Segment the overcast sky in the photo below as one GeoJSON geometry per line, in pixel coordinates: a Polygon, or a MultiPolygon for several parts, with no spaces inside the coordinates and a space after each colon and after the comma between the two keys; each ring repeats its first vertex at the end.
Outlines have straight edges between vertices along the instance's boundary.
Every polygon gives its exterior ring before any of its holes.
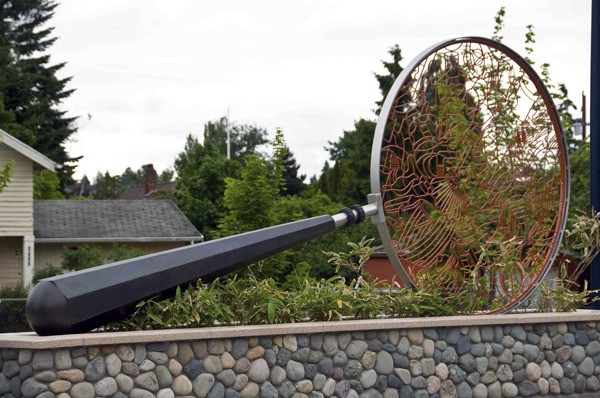
{"type": "MultiPolygon", "coordinates": [[[[380,96],[374,72],[383,73],[382,60],[389,60],[388,49],[396,43],[401,47],[405,65],[427,47],[442,40],[469,35],[492,37],[496,11],[504,5],[507,9],[504,43],[523,55],[526,25],[534,24],[537,41],[533,57],[538,65],[548,61],[553,82],[566,84],[572,100],[580,106],[582,90],[589,94],[590,26],[591,0],[461,1],[421,0],[417,1],[307,0],[303,1],[191,0],[162,1],[136,0],[105,0],[99,1],[61,0],[51,24],[58,39],[51,49],[52,62],[67,62],[60,75],[73,77],[70,87],[77,91],[63,104],[71,116],[78,116],[78,131],[68,146],[70,156],[83,156],[74,177],[94,177],[98,171],[121,174],[127,166],[137,169],[144,164],[153,163],[158,171],[172,166],[174,160],[183,149],[188,133],[202,137],[204,123],[229,114],[231,120],[239,124],[253,124],[266,128],[272,138],[276,127],[282,128],[289,147],[300,164],[302,173],[311,176],[319,173],[329,154],[324,149],[328,141],[335,141],[361,117],[374,119],[373,109],[380,96]]],[[[369,156],[371,148],[365,148],[365,156],[369,156]]]]}

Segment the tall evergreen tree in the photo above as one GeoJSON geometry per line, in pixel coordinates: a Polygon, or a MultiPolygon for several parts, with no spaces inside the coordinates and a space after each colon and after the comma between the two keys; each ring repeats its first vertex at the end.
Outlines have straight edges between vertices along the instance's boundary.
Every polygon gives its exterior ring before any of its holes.
{"type": "Polygon", "coordinates": [[[96,177],[93,185],[91,194],[94,199],[116,199],[120,196],[123,191],[123,187],[121,185],[119,181],[119,176],[111,176],[107,170],[104,175],[99,172],[96,177]]]}
{"type": "Polygon", "coordinates": [[[59,172],[62,188],[71,183],[73,171],[78,158],[74,158],[68,155],[65,146],[66,142],[76,130],[73,118],[66,116],[66,112],[61,109],[61,102],[72,94],[73,90],[66,87],[71,78],[58,78],[57,73],[64,67],[65,63],[52,64],[47,52],[56,39],[52,35],[53,27],[47,27],[57,5],[53,0],[8,0],[1,3],[0,10],[0,127],[19,139],[63,166],[59,172]]]}
{"type": "Polygon", "coordinates": [[[127,167],[124,171],[119,178],[120,184],[125,188],[129,188],[135,186],[142,185],[144,182],[144,172],[143,168],[138,169],[137,171],[133,171],[132,167],[127,167]]]}
{"type": "Polygon", "coordinates": [[[284,174],[285,184],[286,188],[284,192],[281,193],[287,196],[298,196],[306,189],[306,185],[303,181],[306,179],[306,175],[299,175],[298,173],[300,166],[297,162],[293,154],[286,145],[283,160],[283,164],[285,169],[284,174]]]}
{"type": "Polygon", "coordinates": [[[306,187],[303,182],[306,177],[305,175],[298,176],[298,171],[301,166],[297,164],[293,154],[290,150],[285,141],[282,130],[277,129],[275,133],[275,137],[272,143],[272,158],[270,162],[273,176],[277,181],[279,196],[298,196],[306,187]]]}
{"type": "Polygon", "coordinates": [[[402,72],[403,68],[400,64],[402,59],[401,50],[396,43],[388,52],[392,56],[392,61],[382,61],[383,64],[388,74],[375,74],[376,79],[377,79],[382,96],[380,100],[376,102],[377,106],[376,114],[378,115],[387,95],[395,82],[402,72]]]}
{"type": "Polygon", "coordinates": [[[366,202],[366,196],[370,191],[370,155],[376,123],[371,120],[361,119],[355,122],[354,130],[345,131],[338,141],[334,143],[330,142],[329,152],[331,160],[335,161],[334,166],[326,173],[321,176],[319,185],[322,191],[334,200],[347,206],[353,204],[366,202]]]}

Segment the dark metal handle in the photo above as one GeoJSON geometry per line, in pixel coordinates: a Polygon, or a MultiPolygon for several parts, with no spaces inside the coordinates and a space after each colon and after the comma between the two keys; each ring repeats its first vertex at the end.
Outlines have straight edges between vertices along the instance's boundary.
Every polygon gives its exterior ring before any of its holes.
{"type": "MultiPolygon", "coordinates": [[[[194,282],[199,279],[209,282],[220,276],[322,235],[353,220],[347,214],[341,213],[334,216],[326,215],[289,223],[145,256],[45,279],[36,285],[27,299],[26,310],[28,321],[33,330],[40,335],[64,334],[85,332],[120,318],[131,312],[138,301],[160,294],[166,297],[173,292],[175,287],[194,282]]],[[[377,209],[373,204],[362,208],[367,215],[377,214],[377,209]]]]}

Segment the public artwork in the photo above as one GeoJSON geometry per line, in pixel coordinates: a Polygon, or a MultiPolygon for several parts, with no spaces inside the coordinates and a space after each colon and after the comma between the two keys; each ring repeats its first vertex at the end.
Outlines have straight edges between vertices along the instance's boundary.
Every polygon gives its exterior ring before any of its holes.
{"type": "Polygon", "coordinates": [[[545,275],[558,249],[567,214],[568,196],[568,178],[566,146],[558,116],[551,98],[541,80],[523,59],[506,47],[486,39],[468,38],[448,41],[434,46],[415,59],[398,79],[382,110],[372,157],[372,191],[381,193],[386,225],[380,232],[399,273],[405,272],[405,283],[419,285],[419,278],[434,278],[451,293],[456,290],[473,289],[473,295],[468,309],[489,312],[503,311],[523,301],[545,275]]]}
{"type": "Polygon", "coordinates": [[[357,223],[369,217],[376,223],[388,255],[405,286],[417,286],[425,278],[432,278],[451,294],[459,290],[472,292],[464,311],[487,313],[507,311],[521,303],[531,294],[547,272],[558,249],[567,214],[569,178],[566,145],[556,110],[542,81],[525,61],[510,49],[496,42],[481,38],[460,38],[437,44],[424,52],[409,64],[392,88],[381,110],[372,151],[370,205],[353,207],[333,216],[326,215],[46,279],[37,284],[27,301],[27,315],[32,328],[39,334],[61,334],[87,331],[128,314],[139,300],[157,295],[168,296],[176,287],[201,279],[206,282],[246,265],[329,232],[337,227],[357,223]]]}

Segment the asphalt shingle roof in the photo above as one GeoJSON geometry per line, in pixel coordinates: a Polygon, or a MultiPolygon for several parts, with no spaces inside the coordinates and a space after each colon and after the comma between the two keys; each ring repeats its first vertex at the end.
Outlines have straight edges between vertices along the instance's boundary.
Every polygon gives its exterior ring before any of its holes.
{"type": "Polygon", "coordinates": [[[198,241],[202,239],[202,235],[171,200],[34,200],[34,233],[37,240],[49,239],[70,241],[75,240],[137,241],[194,240],[198,241]]]}

